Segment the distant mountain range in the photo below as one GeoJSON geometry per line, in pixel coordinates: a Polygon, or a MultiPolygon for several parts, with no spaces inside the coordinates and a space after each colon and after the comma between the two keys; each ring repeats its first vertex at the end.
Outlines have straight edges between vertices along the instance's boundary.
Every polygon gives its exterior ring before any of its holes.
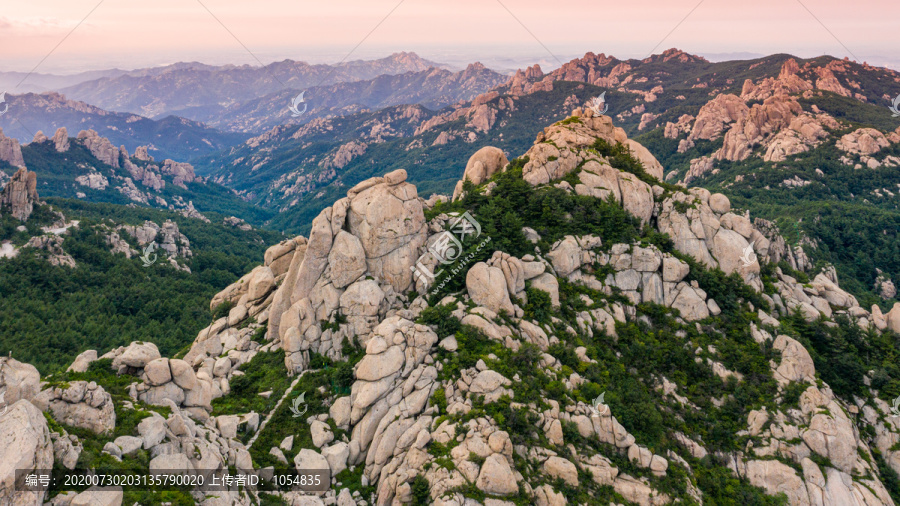
{"type": "Polygon", "coordinates": [[[66,75],[61,75],[12,71],[0,72],[0,91],[4,91],[17,94],[21,93],[34,92],[38,93],[56,90],[88,81],[119,76],[128,73],[128,71],[119,69],[110,69],[106,70],[95,70],[66,75]]]}
{"type": "Polygon", "coordinates": [[[351,62],[333,67],[284,61],[264,68],[226,66],[216,67],[193,63],[180,63],[157,69],[144,69],[95,80],[64,89],[66,96],[58,92],[6,94],[7,113],[0,116],[0,128],[23,143],[30,141],[39,130],[51,133],[64,126],[74,134],[81,130],[93,129],[117,145],[125,145],[130,151],[143,144],[158,156],[183,159],[206,155],[244,141],[253,133],[260,133],[277,125],[304,123],[320,117],[333,117],[402,104],[421,104],[434,110],[468,100],[505,82],[509,78],[476,63],[459,72],[452,72],[410,53],[400,53],[384,59],[368,62],[351,62]],[[301,91],[305,93],[303,114],[294,118],[288,107],[301,91]],[[317,78],[323,85],[301,88],[307,83],[316,83],[317,78]],[[290,82],[292,87],[285,88],[280,84],[290,82]]]}
{"type": "Polygon", "coordinates": [[[50,136],[60,127],[66,127],[74,137],[80,130],[93,130],[106,137],[116,146],[124,146],[132,152],[139,146],[148,146],[151,154],[159,158],[169,158],[184,160],[211,153],[241,142],[247,138],[247,134],[223,132],[194,121],[174,116],[154,120],[134,114],[113,112],[82,102],[68,99],[55,91],[39,94],[5,95],[8,112],[0,117],[0,126],[6,136],[16,138],[20,143],[30,142],[40,130],[50,136]]]}
{"type": "Polygon", "coordinates": [[[341,116],[367,110],[376,110],[401,104],[420,104],[432,110],[437,110],[455,103],[469,101],[474,97],[506,82],[509,77],[489,69],[476,62],[458,73],[433,67],[420,71],[412,71],[401,74],[384,74],[372,79],[340,83],[310,88],[304,91],[303,102],[307,109],[301,115],[294,117],[288,107],[301,90],[295,89],[286,89],[265,96],[226,106],[200,106],[179,111],[183,115],[223,130],[238,132],[262,132],[278,125],[305,123],[315,118],[341,116]]]}
{"type": "Polygon", "coordinates": [[[194,63],[181,63],[159,68],[141,69],[116,76],[102,77],[56,90],[73,99],[83,101],[111,111],[130,112],[155,119],[174,114],[196,119],[192,114],[208,114],[207,109],[215,110],[289,89],[301,90],[306,88],[373,79],[379,76],[418,72],[442,65],[424,59],[413,53],[397,53],[378,60],[348,62],[336,65],[317,64],[288,60],[272,63],[263,67],[245,65],[212,66],[194,63]]]}

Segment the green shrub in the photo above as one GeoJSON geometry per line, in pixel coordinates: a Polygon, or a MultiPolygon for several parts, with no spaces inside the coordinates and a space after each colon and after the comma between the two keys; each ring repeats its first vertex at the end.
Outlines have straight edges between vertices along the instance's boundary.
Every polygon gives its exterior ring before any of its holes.
{"type": "Polygon", "coordinates": [[[268,413],[272,409],[292,381],[284,364],[285,355],[282,349],[272,352],[257,353],[250,361],[237,368],[245,374],[231,377],[229,395],[212,400],[213,415],[246,413],[252,411],[262,414],[268,413]],[[266,391],[272,391],[271,395],[267,399],[258,394],[266,391]]]}
{"type": "Polygon", "coordinates": [[[431,404],[439,409],[438,413],[443,414],[447,414],[447,404],[446,393],[443,388],[438,388],[432,395],[431,399],[431,404]]]}
{"type": "Polygon", "coordinates": [[[444,305],[442,306],[433,306],[425,308],[420,314],[417,322],[422,324],[435,326],[439,338],[441,339],[449,335],[453,335],[462,328],[459,320],[451,315],[455,308],[453,305],[444,305]]]}
{"type": "Polygon", "coordinates": [[[526,289],[526,294],[528,302],[524,309],[526,318],[541,323],[550,323],[553,311],[550,295],[545,291],[530,287],[526,289]]]}
{"type": "Polygon", "coordinates": [[[432,503],[430,493],[431,487],[428,481],[424,476],[420,474],[415,477],[412,483],[412,499],[411,504],[414,506],[425,506],[432,503]]]}

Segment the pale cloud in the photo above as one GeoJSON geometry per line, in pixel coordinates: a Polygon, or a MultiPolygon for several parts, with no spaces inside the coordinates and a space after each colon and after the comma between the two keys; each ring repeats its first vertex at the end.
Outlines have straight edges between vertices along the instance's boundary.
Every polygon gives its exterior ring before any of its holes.
{"type": "Polygon", "coordinates": [[[40,36],[44,35],[49,36],[64,36],[66,32],[76,25],[79,20],[69,20],[47,17],[34,17],[12,18],[0,16],[0,36],[40,36]]]}

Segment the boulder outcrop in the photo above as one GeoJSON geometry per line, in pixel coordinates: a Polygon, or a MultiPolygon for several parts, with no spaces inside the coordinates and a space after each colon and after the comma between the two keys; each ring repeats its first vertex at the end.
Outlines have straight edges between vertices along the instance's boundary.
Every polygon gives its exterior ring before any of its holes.
{"type": "Polygon", "coordinates": [[[24,168],[25,166],[21,151],[21,147],[17,139],[13,138],[9,138],[4,135],[2,129],[0,129],[0,160],[5,161],[14,167],[24,168]]]}
{"type": "Polygon", "coordinates": [[[0,213],[4,212],[9,214],[21,221],[26,221],[33,211],[33,206],[38,200],[38,195],[36,189],[36,174],[27,170],[23,167],[18,170],[6,184],[0,193],[0,213]]]}
{"type": "Polygon", "coordinates": [[[51,139],[57,152],[61,152],[60,153],[68,151],[70,143],[67,130],[64,126],[57,129],[54,135],[51,139]]]}
{"type": "Polygon", "coordinates": [[[880,132],[872,128],[861,128],[844,135],[837,141],[837,148],[850,154],[871,155],[876,153],[889,146],[891,142],[880,132]]]}
{"type": "Polygon", "coordinates": [[[80,131],[76,137],[92,154],[95,157],[102,162],[114,168],[119,168],[120,151],[106,138],[100,136],[96,131],[90,129],[80,131]]]}
{"type": "Polygon", "coordinates": [[[292,371],[303,367],[310,349],[326,354],[339,354],[340,344],[345,336],[351,337],[369,332],[385,309],[384,303],[409,289],[413,283],[412,267],[419,256],[426,237],[426,227],[422,204],[413,185],[407,183],[405,171],[400,170],[360,183],[348,191],[347,196],[323,211],[314,221],[308,240],[296,249],[286,276],[274,294],[273,319],[292,371]],[[348,317],[350,325],[337,331],[322,331],[317,322],[332,319],[339,313],[348,317]]]}
{"type": "Polygon", "coordinates": [[[40,375],[37,369],[30,364],[20,362],[10,357],[0,357],[0,399],[4,399],[0,404],[7,405],[11,405],[20,400],[32,400],[40,391],[40,375]]]}
{"type": "Polygon", "coordinates": [[[642,162],[645,171],[651,176],[661,180],[663,176],[662,166],[643,146],[628,139],[622,128],[614,127],[610,118],[606,116],[594,116],[590,110],[576,109],[573,117],[577,120],[566,124],[558,123],[546,128],[538,136],[535,144],[526,154],[530,159],[523,169],[523,178],[533,185],[545,184],[552,180],[559,179],[576,169],[579,165],[592,159],[602,163],[601,157],[586,150],[592,146],[598,138],[610,144],[626,144],[638,160],[642,162]]]}
{"type": "Polygon", "coordinates": [[[21,399],[4,408],[5,413],[0,418],[0,503],[14,505],[39,505],[43,503],[44,493],[20,490],[24,487],[24,474],[17,476],[17,470],[31,471],[52,469],[54,459],[53,446],[46,420],[40,410],[28,401],[21,399]],[[15,482],[18,477],[22,482],[15,482]]]}
{"type": "Polygon", "coordinates": [[[454,190],[453,197],[454,201],[461,195],[462,191],[463,182],[467,180],[476,185],[480,185],[496,173],[502,171],[508,163],[508,161],[503,151],[498,148],[488,146],[481,149],[471,156],[467,164],[462,179],[457,184],[454,190]]]}
{"type": "Polygon", "coordinates": [[[52,387],[41,392],[34,400],[34,404],[42,410],[51,412],[53,417],[66,425],[86,429],[98,434],[109,432],[115,428],[116,417],[115,410],[111,396],[100,386],[93,382],[75,381],[64,387],[52,387]]]}

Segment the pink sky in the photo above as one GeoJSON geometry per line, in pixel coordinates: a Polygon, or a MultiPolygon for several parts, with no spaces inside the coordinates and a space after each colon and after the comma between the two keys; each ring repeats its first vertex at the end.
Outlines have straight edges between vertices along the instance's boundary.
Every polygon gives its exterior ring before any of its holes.
{"type": "MultiPolygon", "coordinates": [[[[750,3],[706,0],[681,24],[677,25],[700,0],[641,0],[629,2],[502,0],[505,5],[552,53],[564,61],[588,51],[642,58],[675,28],[655,52],[674,46],[696,54],[743,52],[766,54],[785,52],[807,57],[826,53],[841,57],[849,54],[831,32],[855,55],[874,64],[900,67],[900,50],[895,3],[884,0],[860,0],[849,7],[845,0],[803,0],[828,31],[795,0],[761,0],[750,3]]],[[[132,68],[182,61],[202,61],[210,63],[257,63],[196,0],[163,0],[145,1],[105,0],[40,66],[36,72],[68,72],[109,67],[132,68]]],[[[338,61],[349,51],[397,4],[399,0],[333,0],[325,2],[270,0],[201,0],[243,44],[265,63],[286,58],[311,61],[338,61]]],[[[372,58],[405,49],[439,61],[444,54],[471,61],[504,55],[553,60],[546,50],[495,0],[405,0],[350,58],[372,58]]],[[[32,2],[7,2],[0,15],[0,70],[31,71],[100,0],[39,0],[32,2]]]]}

